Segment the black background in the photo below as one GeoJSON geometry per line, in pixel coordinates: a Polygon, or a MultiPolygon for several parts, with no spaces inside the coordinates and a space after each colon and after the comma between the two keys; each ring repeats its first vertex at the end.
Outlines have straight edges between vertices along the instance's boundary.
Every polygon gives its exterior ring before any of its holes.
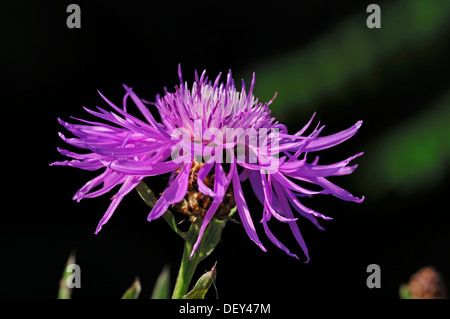
{"type": "MultiPolygon", "coordinates": [[[[233,69],[236,80],[251,75],[240,73],[250,65],[292,48],[305,46],[347,17],[361,13],[361,28],[365,28],[366,3],[333,1],[325,2],[307,1],[294,4],[233,1],[140,2],[134,1],[78,1],[82,15],[82,29],[67,29],[66,24],[68,1],[20,2],[3,10],[2,40],[3,160],[3,182],[4,186],[1,231],[1,298],[56,298],[59,279],[70,251],[74,248],[82,273],[82,288],[74,291],[73,298],[119,298],[138,275],[143,286],[141,298],[149,298],[155,281],[164,264],[169,263],[174,280],[184,244],[161,219],[150,223],[145,220],[149,210],[135,192],[128,194],[100,234],[94,235],[95,227],[109,205],[109,196],[75,202],[70,199],[76,191],[97,174],[66,167],[48,167],[51,162],[63,159],[55,147],[66,148],[56,133],[65,130],[56,122],[58,117],[68,121],[70,116],[93,119],[81,107],[105,106],[96,90],[120,104],[124,93],[121,83],[132,87],[140,97],[150,101],[166,87],[170,90],[178,83],[177,66],[181,63],[185,80],[192,83],[194,69],[207,71],[210,76],[233,69]]],[[[259,224],[257,230],[268,251],[264,253],[248,239],[241,225],[229,223],[224,231],[222,240],[213,255],[199,265],[196,277],[209,270],[217,260],[217,290],[210,291],[206,298],[266,299],[271,300],[282,299],[398,298],[398,289],[418,268],[431,264],[450,279],[448,198],[449,180],[448,167],[443,182],[410,197],[403,197],[392,191],[376,202],[354,179],[358,171],[335,182],[358,196],[365,195],[367,200],[361,204],[343,202],[333,197],[313,198],[308,205],[335,219],[321,224],[327,229],[324,233],[302,220],[298,223],[309,249],[311,260],[308,264],[286,225],[272,223],[272,229],[289,248],[300,256],[300,261],[290,257],[270,243],[259,224]],[[382,288],[367,289],[367,266],[373,263],[380,265],[382,288]]],[[[421,94],[407,94],[400,83],[381,83],[368,100],[359,95],[347,108],[348,112],[320,112],[319,117],[330,133],[348,127],[361,119],[365,121],[360,132],[328,157],[329,161],[361,151],[367,152],[358,162],[362,167],[371,153],[363,147],[380,131],[396,122],[400,116],[413,114],[421,109],[421,103],[448,84],[448,63],[437,66],[416,67],[423,77],[406,79],[409,87],[421,94]]],[[[263,209],[254,199],[249,185],[242,184],[255,222],[259,221],[263,209]]],[[[309,118],[293,118],[286,123],[291,132],[302,127],[309,118]]],[[[148,179],[148,184],[157,191],[164,189],[163,178],[148,179]]]]}

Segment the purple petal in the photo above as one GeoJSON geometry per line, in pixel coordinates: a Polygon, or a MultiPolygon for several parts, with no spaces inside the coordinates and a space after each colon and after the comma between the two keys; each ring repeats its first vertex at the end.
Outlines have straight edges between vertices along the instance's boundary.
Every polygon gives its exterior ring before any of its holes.
{"type": "Polygon", "coordinates": [[[132,157],[137,156],[143,153],[147,153],[152,151],[156,151],[168,144],[164,143],[165,142],[159,143],[154,142],[147,146],[125,147],[89,147],[93,152],[104,156],[113,157],[118,157],[116,156],[125,157],[132,157]]]}
{"type": "Polygon", "coordinates": [[[316,114],[316,112],[314,112],[311,118],[307,124],[300,130],[296,133],[293,135],[299,136],[304,133],[312,122],[316,114]]]}
{"type": "Polygon", "coordinates": [[[284,189],[285,193],[287,194],[288,198],[293,205],[300,214],[305,217],[309,219],[310,215],[317,217],[319,217],[326,220],[332,220],[333,218],[326,216],[311,209],[303,205],[293,193],[289,189],[285,188],[284,189]]]}
{"type": "Polygon", "coordinates": [[[323,137],[319,137],[312,141],[308,147],[306,147],[306,151],[310,152],[315,151],[326,149],[332,147],[341,143],[345,141],[355,135],[358,130],[362,125],[363,121],[358,121],[356,124],[348,129],[335,134],[323,137]]]}
{"type": "Polygon", "coordinates": [[[104,137],[118,140],[118,141],[122,140],[121,133],[124,133],[124,130],[121,128],[115,128],[108,125],[95,122],[90,122],[100,124],[98,125],[73,124],[64,121],[58,117],[58,122],[66,129],[78,137],[87,137],[93,139],[97,139],[100,137],[104,137]]]}
{"type": "Polygon", "coordinates": [[[264,192],[263,192],[261,180],[259,171],[251,170],[247,170],[251,185],[254,192],[256,196],[262,205],[264,205],[264,192]]]}
{"type": "Polygon", "coordinates": [[[197,174],[197,178],[198,190],[202,193],[211,197],[215,196],[214,195],[214,191],[212,190],[204,184],[204,180],[207,176],[211,170],[211,169],[214,164],[214,158],[211,158],[210,160],[203,165],[200,169],[197,174]]]}
{"type": "Polygon", "coordinates": [[[323,177],[311,177],[309,178],[305,178],[305,180],[309,181],[318,185],[324,188],[323,194],[331,194],[341,199],[348,201],[353,201],[359,203],[363,202],[365,198],[363,195],[362,198],[358,198],[354,196],[347,191],[334,184],[323,177]]]}
{"type": "Polygon", "coordinates": [[[233,188],[236,204],[239,214],[242,223],[247,234],[253,242],[254,242],[264,251],[268,251],[264,247],[260,241],[258,237],[247,205],[244,197],[237,172],[236,164],[232,162],[230,170],[231,175],[232,173],[233,188]]]}
{"type": "MultiPolygon", "coordinates": [[[[284,192],[282,187],[281,187],[279,183],[275,182],[274,183],[274,189],[278,196],[278,198],[283,209],[285,213],[288,218],[293,218],[293,214],[292,213],[291,208],[287,200],[284,192]]],[[[290,222],[288,223],[298,243],[307,257],[307,261],[305,263],[309,262],[309,257],[308,250],[296,222],[290,222]]]]}
{"type": "Polygon", "coordinates": [[[247,180],[249,176],[249,171],[248,169],[244,169],[239,175],[239,178],[240,182],[243,182],[247,180]]]}
{"type": "Polygon", "coordinates": [[[180,84],[183,85],[183,81],[181,68],[181,64],[179,62],[178,67],[178,73],[180,84]]]}
{"type": "Polygon", "coordinates": [[[88,182],[81,188],[76,193],[73,197],[73,199],[79,201],[84,198],[93,198],[104,194],[108,192],[118,185],[122,183],[126,180],[126,176],[122,174],[113,171],[106,167],[105,172],[88,182]],[[101,188],[93,192],[89,193],[89,192],[101,183],[103,184],[101,188]]]}
{"type": "Polygon", "coordinates": [[[84,192],[86,193],[81,192],[81,189],[76,193],[74,197],[79,201],[83,198],[92,198],[100,196],[108,192],[114,188],[116,186],[124,182],[124,180],[128,177],[125,175],[112,171],[109,169],[107,169],[108,175],[106,175],[103,179],[103,184],[101,188],[93,192],[89,193],[84,192]]]}
{"type": "Polygon", "coordinates": [[[153,208],[148,216],[147,220],[150,221],[159,218],[167,210],[170,205],[178,202],[182,200],[186,194],[188,186],[189,177],[191,169],[192,163],[188,161],[183,167],[175,179],[172,183],[163,193],[153,208]]]}
{"type": "Polygon", "coordinates": [[[86,183],[83,187],[79,189],[73,197],[72,199],[77,201],[78,203],[84,196],[84,195],[94,188],[100,184],[104,182],[105,178],[109,175],[110,175],[112,171],[110,169],[106,168],[104,172],[86,183]]]}
{"type": "MultiPolygon", "coordinates": [[[[262,205],[264,205],[264,193],[262,188],[261,175],[258,171],[250,170],[249,169],[248,174],[252,188],[256,196],[262,205]]],[[[275,210],[279,211],[280,210],[280,206],[276,197],[272,197],[272,206],[275,210]]]]}
{"type": "Polygon", "coordinates": [[[272,190],[271,182],[266,180],[266,175],[270,180],[271,176],[266,174],[265,175],[262,171],[260,175],[260,176],[262,184],[262,187],[264,195],[264,205],[270,214],[274,216],[274,217],[282,222],[290,222],[298,220],[296,219],[298,218],[291,219],[281,215],[281,209],[279,214],[273,207],[272,204],[272,200],[274,197],[272,190]]]}
{"type": "Polygon", "coordinates": [[[132,90],[133,89],[129,88],[125,85],[123,85],[124,87],[130,95],[130,96],[134,102],[146,119],[153,127],[157,128],[162,135],[170,139],[170,135],[163,129],[161,124],[157,123],[156,121],[148,109],[132,90]]]}
{"type": "Polygon", "coordinates": [[[221,200],[214,200],[213,202],[206,213],[201,226],[198,237],[194,245],[191,253],[189,259],[191,260],[198,247],[200,243],[204,232],[211,219],[212,219],[218,208],[221,202],[221,200]]]}
{"type": "Polygon", "coordinates": [[[342,170],[349,162],[357,157],[362,155],[364,153],[359,153],[347,159],[340,162],[328,165],[320,165],[308,164],[303,161],[284,163],[280,166],[280,171],[290,176],[291,175],[314,177],[338,175],[342,175],[342,170]]]}
{"type": "Polygon", "coordinates": [[[91,158],[93,159],[88,159],[81,161],[77,160],[73,160],[69,161],[68,160],[64,161],[59,161],[51,163],[50,166],[68,166],[78,168],[85,170],[92,171],[97,170],[105,166],[100,162],[100,160],[96,158],[91,158]]]}
{"type": "Polygon", "coordinates": [[[140,176],[154,176],[164,174],[175,170],[183,164],[182,162],[179,163],[171,161],[155,163],[151,162],[147,164],[145,161],[124,160],[122,161],[109,163],[109,167],[115,171],[125,174],[129,175],[140,176]]]}
{"type": "Polygon", "coordinates": [[[199,233],[197,240],[195,244],[191,253],[190,258],[191,259],[198,247],[200,243],[205,229],[217,210],[223,199],[224,195],[233,175],[234,174],[229,173],[228,178],[226,175],[221,164],[216,162],[215,167],[214,190],[213,196],[214,200],[204,217],[199,233]]]}
{"type": "Polygon", "coordinates": [[[253,72],[252,79],[250,87],[247,98],[247,103],[249,103],[252,95],[255,83],[255,72],[253,72]]]}
{"type": "Polygon", "coordinates": [[[286,252],[289,256],[294,257],[297,259],[299,259],[297,255],[290,252],[288,248],[281,243],[272,233],[269,228],[267,224],[267,220],[263,219],[262,221],[264,229],[266,233],[266,234],[274,245],[286,252]]]}
{"type": "Polygon", "coordinates": [[[94,153],[80,154],[68,151],[69,150],[61,149],[58,146],[57,151],[60,153],[65,156],[71,157],[75,159],[91,159],[100,157],[98,155],[94,153]]]}
{"type": "MultiPolygon", "coordinates": [[[[116,114],[108,112],[99,108],[102,112],[102,114],[93,111],[85,108],[85,110],[94,115],[101,118],[105,119],[122,126],[132,131],[142,132],[142,133],[151,137],[158,138],[166,138],[170,139],[170,137],[165,130],[163,134],[159,126],[150,126],[146,123],[140,120],[121,109],[115,105],[110,101],[98,90],[99,95],[115,110],[127,119],[127,121],[117,116],[116,114]]],[[[127,92],[124,98],[131,94],[130,92],[134,94],[132,91],[127,91],[127,92]]],[[[144,109],[152,116],[148,110],[144,104],[144,109]]]]}
{"type": "Polygon", "coordinates": [[[292,157],[297,158],[300,153],[305,151],[307,149],[306,145],[309,145],[317,136],[323,130],[325,126],[323,126],[317,129],[317,128],[307,137],[299,141],[293,142],[287,142],[281,143],[280,143],[279,147],[278,145],[276,151],[281,152],[289,150],[292,151],[296,151],[296,154],[292,157]]]}
{"type": "Polygon", "coordinates": [[[129,177],[123,184],[118,193],[118,196],[115,196],[111,203],[106,212],[100,221],[95,232],[96,235],[100,230],[101,230],[103,225],[107,223],[107,222],[111,217],[117,207],[120,203],[124,196],[130,192],[140,181],[140,180],[141,179],[137,180],[132,177],[129,177]]]}
{"type": "MultiPolygon", "coordinates": [[[[272,174],[274,179],[275,179],[284,187],[286,187],[300,193],[310,195],[319,194],[323,192],[321,191],[312,191],[304,188],[296,184],[290,180],[282,174],[278,172],[277,172],[273,174],[272,174]]],[[[296,175],[292,177],[296,178],[296,175]]]]}
{"type": "Polygon", "coordinates": [[[223,197],[225,194],[232,177],[232,174],[229,173],[227,177],[221,164],[222,163],[216,163],[215,166],[214,188],[214,193],[212,197],[216,200],[218,200],[222,201],[223,197]]]}

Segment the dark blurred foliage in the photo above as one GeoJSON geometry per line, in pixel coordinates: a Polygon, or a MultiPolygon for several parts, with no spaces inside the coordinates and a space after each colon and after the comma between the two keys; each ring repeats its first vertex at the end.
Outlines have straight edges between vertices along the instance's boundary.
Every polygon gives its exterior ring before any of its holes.
{"type": "MultiPolygon", "coordinates": [[[[207,71],[210,77],[232,68],[236,80],[250,80],[252,71],[256,72],[255,94],[267,102],[277,90],[279,95],[273,104],[273,114],[293,132],[303,126],[315,110],[328,135],[349,127],[359,120],[365,121],[360,132],[342,145],[320,153],[321,163],[331,163],[362,151],[366,154],[356,160],[360,167],[352,174],[331,180],[357,196],[366,195],[366,200],[363,204],[348,203],[329,196],[318,196],[306,200],[305,204],[335,219],[321,222],[327,230],[323,233],[301,218],[299,225],[310,252],[311,260],[307,265],[290,257],[270,243],[259,224],[257,230],[269,251],[263,254],[247,237],[241,225],[230,223],[224,231],[222,242],[213,254],[199,266],[197,278],[217,261],[217,292],[209,292],[208,298],[290,299],[398,298],[398,287],[423,265],[433,265],[445,280],[450,280],[448,199],[450,150],[450,62],[450,7],[448,1],[377,1],[381,8],[382,29],[367,29],[366,24],[368,1],[338,1],[257,2],[167,1],[80,1],[82,21],[81,29],[67,29],[66,24],[68,1],[17,2],[14,6],[5,5],[1,28],[2,100],[6,113],[3,117],[3,165],[5,190],[1,225],[1,298],[56,298],[59,279],[70,251],[74,248],[82,273],[82,288],[73,291],[73,298],[119,298],[138,275],[141,279],[143,299],[149,297],[157,276],[166,262],[170,264],[174,279],[181,258],[182,242],[162,220],[147,222],[148,209],[134,191],[125,198],[109,222],[98,235],[94,235],[95,228],[109,204],[108,196],[75,202],[70,198],[86,182],[98,174],[65,167],[48,167],[49,163],[62,159],[55,147],[66,148],[56,133],[64,130],[55,119],[91,118],[81,107],[105,106],[96,89],[120,105],[124,92],[121,83],[132,86],[139,96],[150,101],[166,87],[171,91],[178,81],[177,66],[181,62],[185,80],[192,83],[194,69],[207,71]],[[367,266],[373,263],[381,266],[381,289],[370,289],[366,287],[367,266]]],[[[303,256],[287,226],[274,222],[271,229],[293,251],[303,256]]],[[[256,224],[261,219],[262,208],[255,200],[249,185],[243,185],[256,224]]],[[[154,177],[146,182],[156,193],[163,190],[167,177],[154,177]]]]}

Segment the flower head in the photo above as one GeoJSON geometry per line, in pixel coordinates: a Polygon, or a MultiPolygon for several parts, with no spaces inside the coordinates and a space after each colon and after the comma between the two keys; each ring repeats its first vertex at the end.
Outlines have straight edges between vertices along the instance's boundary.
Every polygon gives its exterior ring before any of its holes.
{"type": "Polygon", "coordinates": [[[264,251],[266,250],[258,237],[241,185],[245,180],[249,180],[256,196],[263,206],[261,223],[266,234],[275,245],[296,258],[270,231],[268,223],[272,217],[289,225],[294,236],[309,260],[308,251],[297,224],[292,208],[320,228],[317,218],[331,219],[301,204],[300,197],[318,194],[330,194],[347,201],[361,202],[364,198],[358,198],[329,181],[326,177],[350,174],[357,167],[347,165],[362,152],[335,164],[319,165],[317,157],[313,162],[307,162],[307,154],[329,148],[341,143],[354,135],[361,125],[361,120],[348,129],[330,136],[318,137],[324,127],[317,127],[304,136],[314,117],[297,133],[289,134],[286,127],[272,118],[269,106],[274,99],[262,104],[253,95],[255,74],[247,94],[243,81],[241,91],[237,91],[230,70],[225,83],[220,83],[221,73],[213,82],[208,80],[204,71],[200,76],[195,72],[195,81],[190,89],[183,81],[179,66],[180,84],[173,93],[166,90],[164,96],[157,95],[154,104],[141,99],[126,85],[122,108],[115,105],[99,92],[102,97],[114,111],[85,109],[90,113],[105,122],[81,120],[84,124],[70,124],[59,119],[60,123],[77,138],[70,138],[60,135],[64,142],[89,151],[81,154],[59,149],[60,153],[74,159],[51,164],[76,167],[86,170],[103,170],[101,174],[84,185],[73,197],[78,201],[83,198],[96,197],[106,193],[120,184],[120,189],[113,197],[110,205],[96,229],[96,234],[110,218],[124,196],[130,192],[145,177],[171,173],[168,185],[148,215],[148,221],[161,217],[167,209],[188,214],[192,220],[202,219],[200,232],[192,253],[197,249],[204,231],[211,219],[227,216],[231,208],[236,204],[240,219],[248,236],[264,251]],[[141,112],[145,121],[127,113],[127,103],[130,98],[141,112]],[[300,185],[297,181],[318,185],[322,190],[312,190],[300,185]],[[150,110],[158,112],[162,123],[156,121],[150,110]]]}

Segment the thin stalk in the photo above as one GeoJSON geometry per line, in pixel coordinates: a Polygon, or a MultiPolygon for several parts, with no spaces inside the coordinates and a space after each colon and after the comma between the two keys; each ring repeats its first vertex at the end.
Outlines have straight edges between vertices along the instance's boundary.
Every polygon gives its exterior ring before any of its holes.
{"type": "Polygon", "coordinates": [[[173,292],[172,299],[182,299],[187,292],[193,276],[198,265],[200,260],[194,255],[192,259],[188,260],[192,250],[192,245],[186,240],[184,247],[182,259],[178,274],[176,281],[175,287],[173,292]]]}

